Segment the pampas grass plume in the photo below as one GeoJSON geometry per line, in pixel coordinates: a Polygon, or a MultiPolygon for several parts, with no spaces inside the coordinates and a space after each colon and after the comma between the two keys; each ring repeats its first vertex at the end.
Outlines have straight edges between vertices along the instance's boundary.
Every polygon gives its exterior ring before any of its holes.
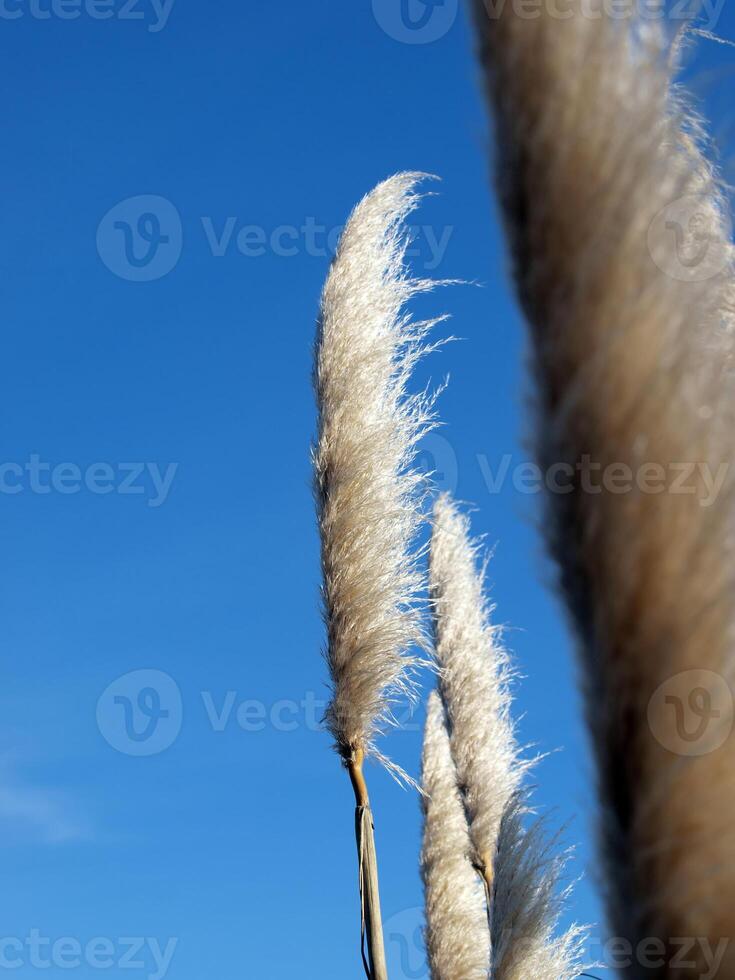
{"type": "MultiPolygon", "coordinates": [[[[713,946],[732,934],[735,891],[735,736],[729,730],[698,754],[689,752],[677,729],[676,699],[685,707],[696,686],[732,683],[735,612],[735,538],[733,534],[734,310],[735,267],[726,197],[706,156],[703,134],[674,80],[682,49],[667,39],[663,4],[659,21],[612,18],[602,0],[569,2],[563,21],[543,4],[533,19],[518,17],[510,3],[494,15],[476,0],[477,20],[489,98],[496,114],[499,188],[511,244],[519,294],[531,327],[538,392],[538,456],[543,469],[559,463],[577,474],[586,457],[600,473],[625,466],[636,477],[659,467],[667,476],[663,493],[642,489],[637,479],[631,492],[587,491],[579,474],[568,492],[549,496],[546,526],[564,594],[579,635],[589,719],[597,756],[603,811],[605,874],[613,932],[635,944],[646,936],[663,940],[672,959],[674,936],[707,937],[713,946]],[[674,488],[683,466],[689,468],[689,493],[674,488]],[[720,482],[715,493],[703,477],[720,482]]],[[[718,978],[735,976],[735,947],[731,943],[718,978]]]]}
{"type": "Polygon", "coordinates": [[[426,478],[414,466],[417,443],[433,423],[433,396],[407,393],[407,385],[414,365],[427,350],[426,335],[437,320],[415,323],[404,309],[408,299],[433,287],[433,281],[411,278],[403,264],[409,237],[404,220],[420,200],[417,187],[422,175],[403,172],[381,183],[357,205],[346,225],[323,290],[316,347],[314,378],[318,410],[318,433],[314,453],[315,491],[321,546],[324,615],[327,631],[326,655],[333,691],[325,718],[338,751],[348,769],[355,795],[363,961],[369,980],[387,980],[373,820],[363,766],[366,755],[377,756],[394,774],[405,775],[379,752],[374,739],[392,719],[391,706],[399,698],[414,697],[413,670],[419,663],[415,648],[426,646],[420,604],[426,578],[416,561],[415,536],[421,517],[426,478]]]}
{"type": "Polygon", "coordinates": [[[511,717],[510,672],[507,656],[501,644],[497,628],[490,624],[490,611],[483,594],[483,575],[478,565],[477,548],[471,541],[468,521],[447,493],[436,500],[430,554],[430,589],[440,690],[446,708],[451,736],[451,751],[468,819],[474,859],[489,884],[501,820],[510,800],[518,790],[529,765],[520,758],[511,717]]]}
{"type": "Polygon", "coordinates": [[[403,267],[408,239],[404,219],[418,204],[420,174],[401,173],[381,183],[359,203],[347,222],[322,294],[315,363],[315,386],[319,413],[317,442],[314,453],[315,486],[322,555],[324,612],[328,635],[326,655],[334,692],[325,717],[339,753],[347,762],[359,755],[376,754],[375,736],[391,719],[391,704],[398,698],[413,697],[412,671],[418,663],[414,650],[425,643],[418,600],[425,586],[411,546],[421,517],[424,476],[413,467],[417,443],[431,425],[433,398],[422,393],[409,395],[406,388],[412,369],[427,348],[425,337],[435,322],[413,322],[404,309],[408,299],[433,287],[433,281],[411,278],[403,267]]]}
{"type": "Polygon", "coordinates": [[[545,838],[543,823],[537,818],[527,830],[523,824],[526,813],[523,795],[519,793],[510,801],[501,822],[495,867],[492,912],[492,955],[491,980],[574,980],[582,971],[581,947],[586,930],[573,926],[560,937],[555,934],[562,906],[568,892],[559,888],[560,875],[564,867],[564,857],[555,853],[556,839],[545,838]]]}
{"type": "Polygon", "coordinates": [[[457,784],[457,775],[452,757],[444,710],[439,694],[434,690],[428,700],[422,764],[422,777],[424,820],[422,860],[426,913],[426,943],[432,980],[486,980],[489,966],[489,936],[484,891],[471,861],[471,847],[464,808],[457,784]]]}

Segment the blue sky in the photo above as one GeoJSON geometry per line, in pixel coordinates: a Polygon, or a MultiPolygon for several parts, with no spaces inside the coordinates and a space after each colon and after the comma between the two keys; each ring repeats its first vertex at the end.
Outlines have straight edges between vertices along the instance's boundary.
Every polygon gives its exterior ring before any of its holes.
{"type": "MultiPolygon", "coordinates": [[[[439,405],[446,427],[427,444],[422,462],[474,509],[474,527],[494,550],[488,583],[523,678],[517,698],[522,739],[552,754],[538,767],[536,801],[579,847],[571,875],[582,875],[569,915],[592,924],[601,920],[591,836],[595,805],[570,641],[538,535],[539,497],[523,480],[529,429],[524,329],[513,298],[495,206],[486,180],[488,138],[466,19],[453,0],[432,12],[425,27],[406,28],[396,0],[248,5],[228,0],[205,6],[189,0],[5,0],[0,6],[0,52],[9,86],[3,106],[0,164],[4,192],[0,287],[5,340],[0,375],[3,684],[0,688],[0,955],[17,976],[121,976],[178,980],[360,976],[351,792],[318,722],[326,691],[308,451],[314,420],[310,375],[314,320],[333,236],[358,198],[384,176],[406,168],[438,173],[444,180],[417,214],[416,272],[482,284],[444,289],[422,301],[422,310],[452,313],[451,331],[463,339],[427,361],[416,381],[451,379],[439,405]]],[[[419,802],[376,768],[371,772],[392,980],[425,977],[419,947],[419,802]]],[[[703,41],[690,74],[727,150],[732,51],[703,41]]],[[[385,742],[385,750],[415,775],[420,748],[421,711],[385,742]]],[[[735,38],[732,8],[709,26],[735,38]]]]}

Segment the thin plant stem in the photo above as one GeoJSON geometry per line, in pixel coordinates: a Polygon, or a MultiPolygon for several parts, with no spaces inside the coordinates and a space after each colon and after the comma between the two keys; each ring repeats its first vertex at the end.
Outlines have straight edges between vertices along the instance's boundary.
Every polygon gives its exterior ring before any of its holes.
{"type": "Polygon", "coordinates": [[[363,771],[364,752],[358,750],[347,765],[356,801],[355,826],[358,860],[361,909],[361,941],[363,962],[368,980],[388,980],[381,915],[378,871],[374,832],[374,826],[368,791],[363,771]]]}

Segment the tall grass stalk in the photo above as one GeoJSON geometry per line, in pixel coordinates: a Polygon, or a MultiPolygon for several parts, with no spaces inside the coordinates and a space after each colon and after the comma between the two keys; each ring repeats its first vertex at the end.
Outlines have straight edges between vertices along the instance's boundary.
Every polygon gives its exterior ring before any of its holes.
{"type": "Polygon", "coordinates": [[[372,814],[363,768],[366,759],[373,755],[395,773],[400,771],[376,748],[375,739],[392,721],[392,706],[398,700],[414,697],[413,670],[421,660],[415,650],[426,645],[419,602],[426,583],[416,557],[415,536],[420,520],[426,478],[414,466],[417,443],[433,422],[433,398],[426,393],[408,394],[407,386],[413,367],[427,349],[426,335],[436,321],[414,322],[404,309],[408,299],[433,287],[433,281],[409,277],[404,261],[408,240],[405,218],[418,205],[420,174],[403,173],[382,182],[356,206],[345,227],[322,294],[315,359],[314,381],[318,408],[318,433],[314,453],[315,487],[323,577],[323,605],[327,636],[326,654],[333,694],[325,718],[338,752],[350,774],[356,801],[356,824],[364,932],[367,943],[366,969],[372,980],[386,980],[372,814]]]}

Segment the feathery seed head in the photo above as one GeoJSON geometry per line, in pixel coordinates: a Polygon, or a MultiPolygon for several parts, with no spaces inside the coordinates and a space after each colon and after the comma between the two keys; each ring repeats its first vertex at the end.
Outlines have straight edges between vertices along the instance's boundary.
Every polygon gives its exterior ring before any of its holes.
{"type": "Polygon", "coordinates": [[[425,478],[414,466],[417,443],[433,423],[433,396],[407,393],[407,382],[417,361],[429,348],[425,337],[437,320],[415,323],[404,310],[408,299],[435,286],[432,280],[410,278],[404,263],[408,239],[405,220],[421,199],[416,187],[424,175],[404,172],[381,183],[357,205],[345,227],[322,293],[315,360],[314,380],[318,409],[318,435],[314,451],[315,489],[322,558],[324,615],[327,629],[326,657],[332,681],[332,699],[326,714],[327,725],[344,760],[376,752],[373,739],[390,719],[394,699],[413,695],[412,670],[419,662],[412,650],[425,644],[418,602],[426,584],[412,552],[425,488],[425,478]]]}
{"type": "Polygon", "coordinates": [[[422,862],[426,910],[426,942],[432,980],[486,980],[489,966],[489,936],[484,889],[471,861],[471,847],[464,807],[457,785],[456,770],[452,759],[444,709],[438,693],[434,690],[428,700],[422,764],[424,824],[422,862]]]}
{"type": "MultiPolygon", "coordinates": [[[[549,496],[546,526],[567,603],[578,631],[602,795],[606,874],[614,932],[635,943],[643,937],[708,936],[712,942],[733,932],[735,823],[720,816],[735,805],[734,731],[717,750],[683,760],[653,733],[647,714],[655,692],[672,677],[701,669],[732,678],[735,608],[733,423],[735,418],[735,265],[729,208],[697,119],[689,111],[675,78],[682,46],[671,45],[663,27],[615,18],[602,1],[572,0],[562,21],[546,8],[533,20],[517,17],[510,4],[494,20],[476,0],[480,38],[497,125],[500,191],[513,253],[518,291],[530,325],[538,387],[538,457],[543,470],[561,463],[579,475],[568,493],[549,496]],[[584,459],[600,473],[628,471],[635,476],[631,492],[585,487],[584,459]],[[647,480],[653,470],[665,474],[657,489],[647,480]]],[[[721,975],[735,975],[735,948],[730,948],[721,975]]],[[[660,719],[676,745],[675,712],[660,719]]]]}
{"type": "Polygon", "coordinates": [[[488,871],[496,848],[500,822],[510,800],[521,784],[530,764],[520,758],[510,714],[510,669],[507,655],[500,642],[498,631],[490,622],[490,611],[483,594],[483,577],[478,567],[477,546],[471,541],[468,521],[447,493],[436,500],[430,554],[430,595],[434,622],[435,654],[439,670],[439,685],[448,716],[452,753],[464,799],[476,861],[488,871]]]}
{"type": "Polygon", "coordinates": [[[560,937],[554,934],[568,890],[558,890],[559,880],[565,864],[565,858],[554,853],[556,838],[546,839],[542,820],[536,819],[527,830],[523,825],[523,818],[528,812],[523,801],[523,794],[515,794],[502,817],[495,865],[492,910],[492,967],[490,975],[493,980],[573,980],[582,972],[581,950],[585,929],[573,927],[560,937]]]}

